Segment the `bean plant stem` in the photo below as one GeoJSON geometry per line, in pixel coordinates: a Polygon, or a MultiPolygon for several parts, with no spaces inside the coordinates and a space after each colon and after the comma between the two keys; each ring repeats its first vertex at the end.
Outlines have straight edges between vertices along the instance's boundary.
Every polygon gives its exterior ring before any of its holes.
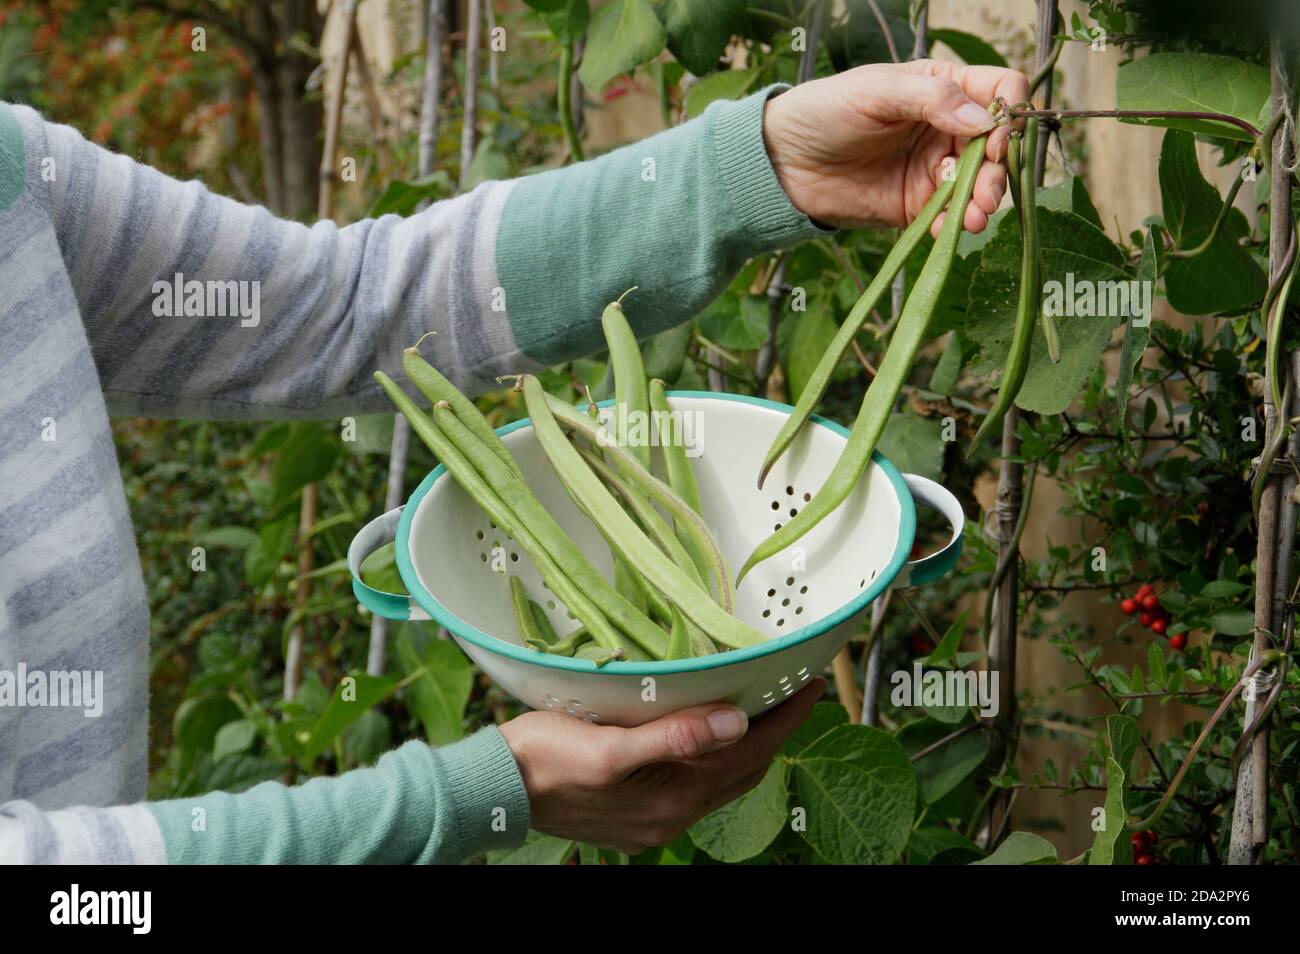
{"type": "Polygon", "coordinates": [[[1140,119],[1196,119],[1221,122],[1235,126],[1250,134],[1253,140],[1260,139],[1261,131],[1246,120],[1223,113],[1204,111],[1092,109],[1033,109],[1013,107],[1008,110],[1008,115],[1014,118],[1033,116],[1051,119],[1093,118],[1140,119]]]}

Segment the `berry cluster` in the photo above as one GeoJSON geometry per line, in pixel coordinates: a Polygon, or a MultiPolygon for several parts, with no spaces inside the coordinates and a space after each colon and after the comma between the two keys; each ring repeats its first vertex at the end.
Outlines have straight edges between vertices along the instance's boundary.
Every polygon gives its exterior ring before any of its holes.
{"type": "MultiPolygon", "coordinates": [[[[1126,615],[1140,614],[1139,621],[1141,625],[1152,630],[1157,636],[1164,636],[1171,620],[1170,614],[1163,607],[1151,584],[1143,584],[1133,597],[1122,600],[1120,604],[1121,611],[1126,615]]],[[[1187,640],[1186,633],[1178,633],[1169,638],[1170,647],[1177,651],[1184,650],[1187,640]]]]}
{"type": "Polygon", "coordinates": [[[1130,837],[1134,855],[1134,865],[1153,865],[1159,863],[1155,855],[1155,845],[1158,840],[1156,833],[1150,829],[1136,832],[1130,837]]]}

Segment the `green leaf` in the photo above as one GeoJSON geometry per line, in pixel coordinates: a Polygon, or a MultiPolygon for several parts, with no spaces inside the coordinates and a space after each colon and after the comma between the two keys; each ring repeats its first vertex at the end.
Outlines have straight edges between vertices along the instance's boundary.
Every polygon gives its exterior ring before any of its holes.
{"type": "MultiPolygon", "coordinates": [[[[1063,307],[1072,296],[1075,314],[1060,314],[1057,318],[1062,345],[1061,362],[1054,364],[1049,359],[1040,321],[1035,323],[1029,368],[1017,402],[1024,409],[1045,414],[1058,414],[1067,408],[1096,368],[1114,328],[1123,315],[1096,315],[1097,311],[1113,308],[1103,282],[1125,281],[1123,253],[1101,230],[1077,214],[1039,208],[1040,247],[1043,253],[1044,307],[1063,307]],[[1086,288],[1094,292],[1091,308],[1082,294],[1086,288]]],[[[980,353],[971,369],[985,374],[1004,367],[1014,326],[1019,284],[1021,238],[1017,220],[1004,218],[994,238],[984,250],[970,287],[966,333],[980,345],[980,353]]]]}
{"type": "MultiPolygon", "coordinates": [[[[1150,338],[1150,314],[1143,319],[1131,317],[1123,323],[1125,328],[1116,385],[1118,426],[1120,433],[1126,432],[1128,423],[1127,402],[1134,371],[1140,362],[1150,338]]],[[[1144,239],[1142,255],[1138,265],[1136,277],[1139,282],[1149,282],[1153,290],[1162,270],[1163,248],[1158,227],[1152,226],[1148,230],[1144,239]]]]}
{"type": "Polygon", "coordinates": [[[522,846],[506,851],[494,851],[487,854],[488,863],[494,865],[562,865],[572,853],[576,845],[574,840],[562,839],[530,830],[522,846]]]}
{"type": "Polygon", "coordinates": [[[258,541],[245,552],[244,561],[245,580],[251,587],[260,587],[270,580],[284,557],[292,546],[297,530],[297,514],[291,514],[279,520],[263,525],[258,534],[258,541]]]}
{"type": "Polygon", "coordinates": [[[180,752],[180,774],[186,774],[199,754],[213,751],[217,732],[226,724],[241,718],[240,710],[225,693],[196,696],[183,700],[177,708],[173,721],[173,733],[180,752]]]}
{"type": "Polygon", "coordinates": [[[667,0],[662,11],[665,22],[668,49],[681,64],[692,73],[701,76],[714,70],[732,35],[743,29],[746,0],[667,0]]]}
{"type": "Polygon", "coordinates": [[[257,736],[256,723],[245,719],[238,719],[222,725],[215,735],[213,749],[213,759],[218,762],[229,756],[246,752],[252,745],[257,736]]]}
{"type": "Polygon", "coordinates": [[[1133,757],[1141,743],[1141,731],[1138,722],[1131,716],[1115,714],[1107,717],[1106,723],[1108,747],[1111,756],[1119,765],[1125,774],[1130,770],[1133,757]]]}
{"type": "Polygon", "coordinates": [[[942,439],[943,426],[940,420],[920,417],[909,411],[892,413],[878,444],[878,450],[902,471],[936,479],[942,475],[945,443],[942,439]]]}
{"type": "Polygon", "coordinates": [[[427,741],[432,745],[443,745],[460,739],[464,733],[465,708],[472,692],[474,666],[452,642],[430,637],[421,650],[417,650],[408,627],[404,627],[397,640],[399,659],[407,676],[423,668],[423,673],[405,689],[407,707],[419,718],[424,728],[427,741]]]}
{"type": "Polygon", "coordinates": [[[377,711],[372,709],[365,712],[360,719],[345,729],[341,736],[345,752],[351,766],[362,766],[372,764],[389,749],[391,743],[389,718],[377,711]]]}
{"type": "Polygon", "coordinates": [[[950,29],[938,29],[930,28],[929,33],[930,40],[941,42],[947,46],[969,65],[990,65],[1006,68],[1009,62],[993,47],[979,36],[961,31],[950,29]]]}
{"type": "Polygon", "coordinates": [[[562,44],[576,43],[587,30],[590,19],[590,8],[588,0],[549,0],[555,5],[552,11],[543,14],[543,18],[554,37],[562,44]]]}
{"type": "Polygon", "coordinates": [[[1163,651],[1159,642],[1155,641],[1150,644],[1148,651],[1148,666],[1149,682],[1158,687],[1164,687],[1167,679],[1167,670],[1163,651]]]}
{"type": "Polygon", "coordinates": [[[377,454],[387,455],[390,453],[394,426],[394,415],[386,413],[355,415],[355,432],[351,435],[353,439],[343,441],[344,447],[351,453],[356,455],[377,454]]]}
{"type": "Polygon", "coordinates": [[[690,837],[696,846],[716,860],[727,863],[737,863],[756,856],[769,846],[781,831],[787,820],[787,795],[784,762],[775,759],[757,786],[739,798],[699,820],[689,830],[690,837]]]}
{"type": "MultiPolygon", "coordinates": [[[[1040,209],[1052,209],[1058,211],[1072,212],[1102,230],[1100,217],[1082,179],[1076,175],[1037,191],[1037,203],[1040,209]]],[[[1014,209],[1007,208],[994,213],[983,231],[977,234],[963,231],[959,239],[958,254],[963,259],[982,249],[993,239],[1000,224],[1007,218],[1015,219],[1014,209]]]]}
{"type": "Polygon", "coordinates": [[[309,763],[325,751],[344,730],[362,717],[368,710],[388,696],[396,684],[396,679],[372,676],[362,672],[353,672],[340,681],[319,719],[311,731],[303,752],[303,763],[309,763]]]}
{"type": "Polygon", "coordinates": [[[929,865],[940,853],[953,852],[955,857],[963,857],[964,861],[954,863],[967,863],[982,857],[983,853],[972,841],[961,834],[946,828],[935,826],[926,826],[913,831],[909,839],[907,849],[908,863],[914,865],[929,865]]]}
{"type": "Polygon", "coordinates": [[[223,547],[231,549],[245,550],[257,544],[260,536],[252,529],[240,526],[229,526],[211,529],[198,536],[195,541],[198,545],[208,547],[223,547]]]}
{"type": "Polygon", "coordinates": [[[766,296],[745,295],[739,298],[728,294],[716,300],[696,321],[699,332],[720,347],[739,350],[755,350],[762,344],[767,335],[768,313],[766,296]]]}
{"type": "Polygon", "coordinates": [[[394,180],[388,183],[368,211],[367,217],[376,218],[388,214],[407,216],[416,211],[419,204],[424,201],[436,201],[451,195],[456,190],[446,170],[438,170],[431,174],[411,181],[394,180]]]}
{"type": "MultiPolygon", "coordinates": [[[[852,0],[847,6],[847,20],[834,26],[827,34],[827,45],[833,64],[839,72],[851,67],[868,63],[886,63],[891,61],[890,49],[873,10],[865,0],[852,0]]],[[[909,0],[877,0],[877,4],[894,41],[894,46],[902,58],[909,57],[916,41],[910,25],[909,0]]]]}
{"type": "Polygon", "coordinates": [[[807,811],[807,828],[803,836],[825,861],[834,864],[890,864],[898,860],[907,843],[916,795],[916,780],[910,763],[900,744],[888,733],[873,727],[849,724],[831,730],[792,759],[799,806],[807,811]]]}
{"type": "Polygon", "coordinates": [[[595,10],[591,20],[587,42],[579,72],[582,83],[591,93],[599,92],[610,80],[652,59],[664,48],[667,38],[665,29],[648,0],[611,0],[595,10]]]}
{"type": "MultiPolygon", "coordinates": [[[[932,804],[954,789],[982,763],[988,752],[988,740],[985,732],[977,730],[952,740],[912,763],[916,776],[922,802],[932,804]]],[[[910,757],[954,732],[952,725],[930,719],[924,719],[904,725],[897,733],[898,740],[910,757]]]]}
{"type": "MultiPolygon", "coordinates": [[[[1217,112],[1256,124],[1269,96],[1269,79],[1265,67],[1230,57],[1203,53],[1172,53],[1155,53],[1120,66],[1117,79],[1117,108],[1125,110],[1217,112]]],[[[1241,128],[1218,121],[1196,119],[1158,118],[1126,121],[1147,125],[1155,125],[1225,138],[1249,141],[1253,138],[1241,128]]]]}
{"type": "Polygon", "coordinates": [[[1200,591],[1198,596],[1207,599],[1220,599],[1238,596],[1251,591],[1251,586],[1232,580],[1214,580],[1206,584],[1200,591]]]}
{"type": "Polygon", "coordinates": [[[1197,160],[1194,137],[1191,133],[1170,128],[1163,138],[1158,167],[1165,225],[1179,248],[1192,248],[1207,237],[1221,208],[1222,198],[1216,189],[1207,182],[1201,174],[1197,160]]]}
{"type": "Polygon", "coordinates": [[[781,750],[781,755],[788,757],[797,755],[822,736],[834,729],[849,722],[849,715],[843,704],[831,702],[817,702],[809,716],[787,740],[781,750]]]}
{"type": "Polygon", "coordinates": [[[290,435],[276,456],[271,473],[272,498],[277,503],[286,500],[306,485],[327,476],[332,469],[339,454],[339,445],[332,431],[317,423],[294,422],[291,426],[290,435]]]}
{"type": "Polygon", "coordinates": [[[691,86],[686,98],[686,114],[689,119],[700,115],[713,102],[719,100],[734,100],[746,94],[754,84],[760,74],[759,69],[729,69],[707,75],[691,86]]]}
{"type": "Polygon", "coordinates": [[[687,352],[693,337],[691,322],[685,322],[654,335],[642,342],[642,356],[647,379],[658,378],[670,386],[680,376],[687,352]]]}
{"type": "Polygon", "coordinates": [[[381,546],[366,557],[361,564],[361,579],[367,585],[382,592],[407,595],[408,592],[398,570],[395,559],[395,543],[390,542],[381,546]]]}
{"type": "Polygon", "coordinates": [[[1122,863],[1119,856],[1123,851],[1117,851],[1117,844],[1129,844],[1123,837],[1126,829],[1127,817],[1124,799],[1125,772],[1117,761],[1112,757],[1107,759],[1107,793],[1104,805],[1104,827],[1095,833],[1094,842],[1088,857],[1088,865],[1109,865],[1122,863]]]}
{"type": "Polygon", "coordinates": [[[523,0],[527,5],[537,11],[543,13],[547,13],[557,11],[563,7],[568,0],[523,0]]]}
{"type": "Polygon", "coordinates": [[[837,327],[826,308],[815,308],[811,312],[794,315],[790,320],[794,323],[785,363],[791,402],[797,402],[814,370],[827,350],[837,331],[837,327]]]}
{"type": "Polygon", "coordinates": [[[1254,615],[1252,611],[1236,607],[1217,610],[1211,614],[1209,621],[1210,626],[1217,632],[1225,635],[1236,636],[1243,636],[1251,634],[1254,629],[1254,615]]]}
{"type": "Polygon", "coordinates": [[[971,864],[982,865],[1039,865],[1059,863],[1055,847],[1043,837],[1026,832],[1012,832],[990,856],[971,864]]]}
{"type": "Polygon", "coordinates": [[[466,192],[482,182],[512,178],[513,170],[509,155],[494,135],[486,135],[479,141],[470,165],[465,173],[463,188],[466,192]]]}
{"type": "Polygon", "coordinates": [[[965,628],[965,621],[970,612],[969,608],[960,613],[945,633],[936,647],[923,661],[925,666],[933,666],[954,659],[960,647],[965,628]]]}

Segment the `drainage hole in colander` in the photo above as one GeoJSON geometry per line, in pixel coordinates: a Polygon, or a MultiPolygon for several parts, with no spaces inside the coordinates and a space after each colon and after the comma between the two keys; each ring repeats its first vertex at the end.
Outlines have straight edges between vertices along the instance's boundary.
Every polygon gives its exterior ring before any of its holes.
{"type": "Polygon", "coordinates": [[[793,496],[794,490],[793,486],[787,486],[786,491],[787,495],[793,496]]]}
{"type": "Polygon", "coordinates": [[[771,509],[775,511],[780,509],[780,504],[779,500],[773,500],[771,505],[771,509]]]}
{"type": "Polygon", "coordinates": [[[486,552],[481,552],[480,555],[481,562],[486,563],[488,558],[486,552]]]}
{"type": "Polygon", "coordinates": [[[795,614],[797,615],[801,614],[803,610],[803,606],[800,606],[795,608],[795,614]]]}
{"type": "Polygon", "coordinates": [[[555,610],[557,603],[553,600],[548,600],[546,605],[549,610],[555,610]]]}
{"type": "Polygon", "coordinates": [[[789,681],[790,677],[787,675],[779,678],[778,683],[786,683],[789,681]]]}
{"type": "Polygon", "coordinates": [[[517,552],[511,552],[511,562],[518,562],[519,556],[517,552]]]}
{"type": "Polygon", "coordinates": [[[786,578],[786,586],[790,586],[794,584],[795,580],[793,576],[791,576],[786,578]]]}
{"type": "Polygon", "coordinates": [[[877,574],[878,571],[873,569],[870,575],[869,580],[873,580],[876,578],[877,574]]]}
{"type": "Polygon", "coordinates": [[[490,521],[489,525],[492,530],[494,530],[498,529],[496,524],[495,523],[490,521]]]}
{"type": "Polygon", "coordinates": [[[811,493],[806,492],[802,495],[805,502],[810,502],[812,498],[811,493]]]}
{"type": "Polygon", "coordinates": [[[781,523],[778,523],[774,525],[774,532],[778,531],[780,530],[782,525],[781,523]]]}
{"type": "Polygon", "coordinates": [[[576,620],[577,618],[574,613],[570,611],[566,611],[566,615],[569,620],[576,620]]]}
{"type": "Polygon", "coordinates": [[[798,510],[795,508],[791,508],[789,512],[790,517],[793,518],[797,516],[798,510]]]}
{"type": "Polygon", "coordinates": [[[762,613],[762,618],[766,618],[770,617],[771,613],[771,609],[765,609],[762,613]]]}
{"type": "Polygon", "coordinates": [[[784,608],[790,605],[790,599],[787,597],[782,600],[781,604],[784,608]]]}
{"type": "Polygon", "coordinates": [[[784,623],[784,618],[779,618],[776,623],[777,627],[782,627],[784,623]]]}
{"type": "Polygon", "coordinates": [[[774,597],[776,592],[775,588],[770,588],[767,592],[767,597],[774,597]]]}
{"type": "Polygon", "coordinates": [[[481,541],[485,539],[485,534],[483,530],[478,530],[476,533],[476,538],[481,541]]]}
{"type": "Polygon", "coordinates": [[[800,594],[806,594],[808,590],[808,586],[804,585],[799,590],[800,594]]]}

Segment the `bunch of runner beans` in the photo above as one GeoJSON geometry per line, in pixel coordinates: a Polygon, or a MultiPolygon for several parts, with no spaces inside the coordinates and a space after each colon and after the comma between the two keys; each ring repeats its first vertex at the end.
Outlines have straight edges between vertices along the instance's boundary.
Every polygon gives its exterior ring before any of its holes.
{"type": "MultiPolygon", "coordinates": [[[[591,402],[585,413],[545,393],[535,375],[505,377],[521,392],[539,445],[579,510],[595,525],[613,553],[613,581],[606,579],[535,496],[507,448],[475,406],[411,347],[404,352],[404,371],[433,407],[430,415],[380,371],[375,377],[450,474],[488,516],[528,554],[546,585],[578,621],[578,628],[562,637],[516,575],[509,578],[510,598],[522,642],[537,652],[585,658],[600,666],[612,660],[674,660],[761,644],[767,637],[734,615],[734,587],[751,567],[789,546],[839,506],[862,475],[912,365],[949,274],[966,209],[987,145],[982,135],[964,149],[953,180],[944,182],[901,238],[836,335],[766,457],[758,486],[810,417],[836,366],[873,307],[942,210],[948,210],[938,238],[906,303],[844,449],[830,476],[805,508],[757,547],[733,584],[729,567],[703,518],[694,475],[678,433],[659,434],[663,478],[655,474],[648,426],[641,441],[628,440],[636,421],[653,422],[676,431],[662,381],[647,380],[638,346],[619,299],[606,307],[601,319],[613,369],[616,410],[608,426],[591,402]]],[[[1016,196],[1027,238],[1017,341],[1036,314],[1037,252],[1021,198],[1033,199],[1032,176],[1017,182],[1016,196]]],[[[983,431],[1004,414],[1023,379],[1023,367],[1008,367],[1000,398],[983,431]]],[[[1027,347],[1013,348],[1013,365],[1027,360],[1027,347]]]]}

